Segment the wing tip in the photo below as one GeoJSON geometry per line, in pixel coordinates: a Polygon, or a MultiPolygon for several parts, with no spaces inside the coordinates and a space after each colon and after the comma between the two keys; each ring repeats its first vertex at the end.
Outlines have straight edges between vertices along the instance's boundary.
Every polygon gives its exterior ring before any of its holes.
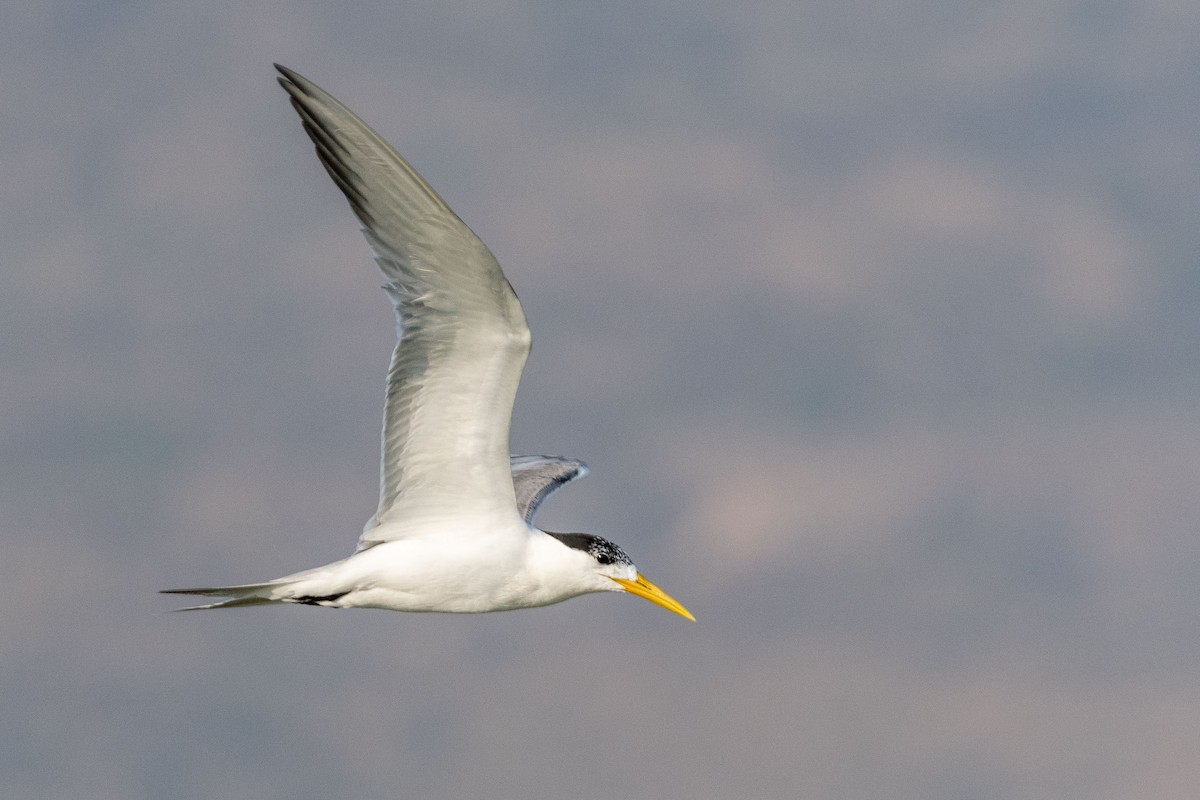
{"type": "Polygon", "coordinates": [[[279,80],[282,82],[286,80],[291,83],[298,86],[306,80],[293,70],[277,62],[273,62],[273,66],[280,74],[279,80]]]}

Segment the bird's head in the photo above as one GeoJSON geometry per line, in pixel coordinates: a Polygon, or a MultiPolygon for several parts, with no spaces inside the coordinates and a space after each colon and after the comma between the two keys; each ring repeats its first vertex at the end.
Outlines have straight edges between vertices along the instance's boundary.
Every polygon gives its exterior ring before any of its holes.
{"type": "Polygon", "coordinates": [[[641,575],[627,554],[615,543],[596,535],[580,533],[549,533],[557,540],[568,547],[585,554],[592,560],[588,567],[593,568],[596,578],[596,591],[622,591],[639,596],[693,621],[694,617],[684,606],[641,575]]]}

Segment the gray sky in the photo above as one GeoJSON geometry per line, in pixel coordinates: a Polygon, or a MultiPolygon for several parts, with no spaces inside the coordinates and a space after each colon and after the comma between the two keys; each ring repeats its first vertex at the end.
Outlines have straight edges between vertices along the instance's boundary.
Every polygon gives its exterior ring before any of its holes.
{"type": "Polygon", "coordinates": [[[1193,3],[509,3],[26,2],[0,11],[0,500],[1,796],[29,798],[650,798],[1189,798],[1200,744],[1200,491],[1200,268],[1200,8],[1193,3]],[[699,617],[693,625],[632,597],[591,597],[521,614],[452,617],[277,608],[173,616],[160,587],[262,580],[345,556],[375,504],[378,424],[393,323],[367,248],[273,78],[272,60],[299,70],[353,107],[404,153],[497,254],[524,303],[536,340],[514,417],[513,451],[582,456],[594,475],[554,498],[538,520],[548,528],[606,534],[699,617]]]}

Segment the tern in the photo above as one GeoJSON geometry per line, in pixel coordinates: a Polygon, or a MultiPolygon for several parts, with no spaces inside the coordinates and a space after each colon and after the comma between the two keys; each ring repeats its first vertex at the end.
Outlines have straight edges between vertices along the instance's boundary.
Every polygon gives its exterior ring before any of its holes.
{"type": "Polygon", "coordinates": [[[225,599],[180,611],[284,603],[340,608],[374,608],[400,611],[479,613],[545,606],[593,592],[628,592],[694,621],[689,610],[641,575],[622,548],[596,534],[544,532],[533,525],[534,514],[546,496],[588,472],[582,461],[556,456],[509,456],[509,423],[520,377],[532,339],[519,300],[492,253],[404,158],[353,112],[316,85],[288,68],[274,65],[323,166],[350,203],[387,282],[384,287],[394,307],[398,340],[387,374],[379,503],[348,559],[261,583],[165,591],[225,599]]]}

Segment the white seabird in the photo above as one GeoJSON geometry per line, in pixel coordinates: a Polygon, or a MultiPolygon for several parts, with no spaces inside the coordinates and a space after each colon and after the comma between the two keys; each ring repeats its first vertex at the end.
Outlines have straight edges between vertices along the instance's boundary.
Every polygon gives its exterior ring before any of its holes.
{"type": "Polygon", "coordinates": [[[398,340],[388,374],[382,441],[380,501],[350,558],[262,583],[166,591],[226,599],[187,610],[281,603],[407,611],[476,613],[544,606],[592,592],[629,592],[693,620],[686,608],[642,576],[622,549],[595,534],[544,532],[531,524],[539,504],[560,486],[588,473],[582,461],[557,456],[508,456],[509,426],[516,390],[532,341],[520,303],[493,255],[405,159],[349,109],[307,79],[279,65],[280,80],[330,176],[346,196],[388,282],[385,288],[395,308],[398,340]]]}

